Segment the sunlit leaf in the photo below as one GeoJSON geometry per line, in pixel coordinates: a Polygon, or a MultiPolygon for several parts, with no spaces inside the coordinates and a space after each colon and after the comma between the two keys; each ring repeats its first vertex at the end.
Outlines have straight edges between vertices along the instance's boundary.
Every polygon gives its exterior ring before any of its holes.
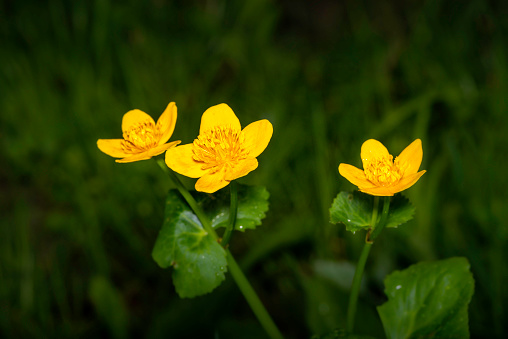
{"type": "Polygon", "coordinates": [[[168,195],[166,202],[164,222],[155,244],[152,255],[155,260],[163,269],[173,265],[173,281],[176,290],[180,297],[193,297],[208,293],[220,285],[225,278],[224,274],[227,270],[226,253],[213,236],[205,231],[197,218],[176,190],[171,190],[168,195]]]}
{"type": "Polygon", "coordinates": [[[474,291],[474,280],[469,269],[469,262],[464,258],[453,258],[434,262],[424,262],[413,265],[406,270],[393,272],[385,280],[385,292],[390,300],[377,308],[385,329],[386,337],[392,338],[469,338],[468,319],[468,306],[474,291]]]}

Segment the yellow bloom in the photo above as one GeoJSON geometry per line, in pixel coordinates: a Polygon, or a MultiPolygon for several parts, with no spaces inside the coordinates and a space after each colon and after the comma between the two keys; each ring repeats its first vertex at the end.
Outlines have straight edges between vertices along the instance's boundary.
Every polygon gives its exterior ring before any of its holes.
{"type": "Polygon", "coordinates": [[[238,119],[230,107],[224,103],[208,108],[202,115],[199,136],[191,143],[171,149],[166,152],[166,165],[176,172],[191,178],[200,178],[196,183],[195,187],[197,191],[212,193],[228,185],[230,181],[242,177],[257,168],[258,164],[256,157],[260,155],[267,146],[273,133],[272,124],[267,120],[261,120],[250,124],[242,130],[238,119]]]}
{"type": "Polygon", "coordinates": [[[394,161],[392,156],[383,144],[376,140],[371,139],[364,142],[361,148],[361,156],[364,170],[363,171],[353,166],[341,163],[339,167],[340,174],[359,188],[362,192],[377,196],[391,196],[408,188],[415,184],[418,180],[426,171],[418,171],[422,161],[423,154],[421,140],[417,139],[404,149],[394,161]]]}
{"type": "Polygon", "coordinates": [[[123,115],[122,123],[123,139],[98,139],[97,144],[98,148],[103,152],[113,157],[122,159],[117,159],[116,162],[123,163],[145,160],[162,153],[168,149],[177,145],[182,141],[174,141],[166,144],[173,132],[175,127],[177,116],[177,108],[174,102],[171,102],[159,118],[156,124],[151,116],[142,111],[137,109],[130,111],[123,115]]]}

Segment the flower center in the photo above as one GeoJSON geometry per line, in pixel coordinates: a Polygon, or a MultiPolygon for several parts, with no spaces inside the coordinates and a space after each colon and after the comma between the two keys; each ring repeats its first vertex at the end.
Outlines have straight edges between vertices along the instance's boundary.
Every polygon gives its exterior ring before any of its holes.
{"type": "Polygon", "coordinates": [[[368,180],[378,186],[390,186],[398,182],[402,177],[404,172],[399,166],[398,159],[395,159],[395,164],[393,161],[393,155],[388,155],[390,156],[377,158],[370,161],[364,163],[364,171],[366,176],[368,180]]]}
{"type": "Polygon", "coordinates": [[[124,142],[124,147],[128,150],[136,149],[147,150],[157,146],[159,138],[159,134],[156,128],[153,123],[147,120],[143,122],[135,124],[128,130],[123,133],[123,137],[128,142],[124,142]]]}
{"type": "Polygon", "coordinates": [[[230,126],[222,125],[224,126],[217,126],[201,134],[193,141],[193,160],[203,163],[202,170],[211,169],[213,174],[224,167],[231,168],[238,164],[239,161],[247,158],[249,152],[244,147],[245,138],[242,131],[232,129],[230,126]]]}

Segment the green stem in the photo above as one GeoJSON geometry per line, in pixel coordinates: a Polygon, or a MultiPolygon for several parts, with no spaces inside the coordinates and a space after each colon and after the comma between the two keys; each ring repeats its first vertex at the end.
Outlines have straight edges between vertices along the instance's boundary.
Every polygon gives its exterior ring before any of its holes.
{"type": "Polygon", "coordinates": [[[365,266],[372,244],[371,242],[366,242],[363,248],[358,262],[356,268],[352,284],[349,301],[347,313],[347,332],[352,333],[353,331],[358,298],[363,273],[365,266]]]}
{"type": "Polygon", "coordinates": [[[231,181],[229,187],[230,185],[230,211],[228,223],[224,234],[221,243],[222,246],[225,247],[227,246],[230,240],[232,233],[234,229],[237,215],[238,207],[238,202],[237,185],[235,181],[231,181]]]}
{"type": "Polygon", "coordinates": [[[379,197],[375,196],[372,216],[371,221],[371,225],[375,231],[367,233],[366,241],[357,264],[352,284],[347,314],[347,326],[346,328],[349,333],[353,333],[358,298],[361,282],[367,259],[374,241],[379,235],[385,226],[388,216],[390,204],[390,197],[384,197],[383,202],[383,208],[380,220],[376,223],[379,206],[379,197]]]}
{"type": "Polygon", "coordinates": [[[247,279],[236,262],[234,258],[228,249],[226,248],[228,265],[229,271],[233,277],[238,287],[244,296],[252,310],[270,338],[275,339],[281,339],[283,337],[256,293],[247,279]]]}
{"type": "Polygon", "coordinates": [[[172,170],[170,170],[162,159],[157,159],[157,162],[164,172],[166,172],[170,177],[178,190],[183,197],[194,212],[200,221],[204,228],[206,232],[210,233],[217,241],[218,237],[209,220],[202,211],[199,207],[197,203],[190,193],[172,170]]]}
{"type": "Polygon", "coordinates": [[[388,217],[390,205],[391,197],[388,196],[383,198],[383,208],[380,220],[379,221],[371,235],[369,236],[370,241],[374,241],[379,235],[386,225],[386,224],[388,217]]]}
{"type": "MultiPolygon", "coordinates": [[[[264,306],[249,282],[239,267],[230,251],[226,248],[226,253],[229,270],[238,287],[244,296],[256,317],[270,338],[275,339],[282,339],[283,337],[264,306]]],[[[213,236],[216,241],[220,241],[209,220],[205,215],[195,200],[189,192],[184,186],[173,171],[168,168],[162,159],[157,159],[157,162],[162,169],[170,176],[177,188],[201,222],[205,230],[213,236]]]]}

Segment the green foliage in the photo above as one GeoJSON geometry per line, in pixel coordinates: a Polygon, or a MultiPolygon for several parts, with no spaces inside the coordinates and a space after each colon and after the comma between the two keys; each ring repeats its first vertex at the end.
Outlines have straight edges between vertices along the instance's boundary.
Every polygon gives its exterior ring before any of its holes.
{"type": "MultiPolygon", "coordinates": [[[[330,222],[335,223],[341,223],[345,224],[348,231],[355,232],[362,229],[367,229],[371,227],[371,222],[374,204],[374,196],[357,191],[351,192],[340,192],[334,200],[330,208],[330,222]]],[[[408,199],[400,194],[396,194],[391,200],[390,207],[386,227],[396,227],[411,220],[414,213],[414,208],[408,199]]],[[[375,222],[377,223],[380,217],[379,213],[375,222]]],[[[378,210],[381,210],[381,205],[378,210]]]]}
{"type": "MultiPolygon", "coordinates": [[[[237,218],[235,226],[235,231],[244,231],[247,229],[255,229],[255,227],[261,225],[262,219],[266,216],[269,206],[268,197],[269,199],[269,193],[264,186],[250,186],[237,184],[238,194],[238,207],[237,218]]],[[[226,227],[228,222],[230,205],[230,198],[229,189],[223,189],[212,194],[208,194],[197,192],[193,192],[193,196],[211,221],[212,227],[216,229],[222,227],[226,227]]]]}
{"type": "Polygon", "coordinates": [[[173,282],[176,290],[181,298],[190,298],[208,293],[220,285],[225,278],[224,274],[227,269],[226,252],[214,238],[204,230],[197,217],[176,190],[171,190],[167,196],[163,226],[156,241],[152,254],[155,261],[163,268],[173,266],[173,282]]]}
{"type": "Polygon", "coordinates": [[[395,228],[402,224],[406,223],[412,219],[415,212],[415,208],[407,198],[401,194],[396,194],[391,200],[390,207],[386,227],[391,227],[395,228]]]}
{"type": "Polygon", "coordinates": [[[330,209],[330,222],[335,223],[341,223],[345,224],[348,231],[355,232],[359,230],[372,227],[370,226],[373,207],[373,197],[357,191],[352,192],[340,192],[334,200],[330,209]]]}
{"type": "Polygon", "coordinates": [[[452,258],[434,262],[423,262],[413,265],[402,271],[397,271],[389,275],[385,280],[385,292],[388,296],[389,301],[377,308],[382,320],[387,337],[392,339],[413,338],[469,338],[468,315],[468,307],[474,291],[474,280],[469,268],[469,262],[464,258],[452,258]]]}

